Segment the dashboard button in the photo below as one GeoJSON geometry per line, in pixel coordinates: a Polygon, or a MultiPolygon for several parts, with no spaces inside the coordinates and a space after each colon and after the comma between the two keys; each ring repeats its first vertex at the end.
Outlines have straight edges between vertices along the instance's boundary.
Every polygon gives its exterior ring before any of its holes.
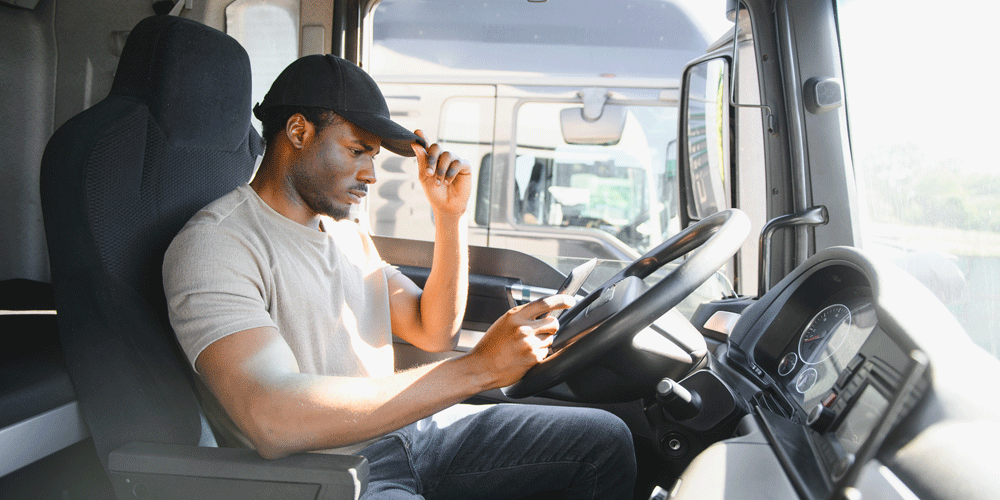
{"type": "Polygon", "coordinates": [[[864,378],[860,372],[858,376],[854,377],[846,387],[844,392],[856,393],[862,384],[864,380],[864,378]]]}
{"type": "Polygon", "coordinates": [[[822,405],[825,407],[829,408],[836,401],[838,397],[837,393],[831,391],[831,393],[822,401],[822,405]]]}
{"type": "Polygon", "coordinates": [[[853,373],[849,368],[843,371],[840,375],[835,384],[838,387],[843,387],[848,381],[853,373]]]}
{"type": "Polygon", "coordinates": [[[865,356],[858,354],[851,361],[848,366],[848,369],[852,372],[856,370],[865,360],[865,356]]]}
{"type": "Polygon", "coordinates": [[[847,383],[851,376],[865,360],[864,356],[859,354],[853,358],[846,368],[842,372],[836,382],[836,386],[843,387],[847,383]]]}
{"type": "Polygon", "coordinates": [[[846,396],[842,396],[836,401],[832,408],[834,412],[838,413],[844,410],[846,406],[846,396]]]}

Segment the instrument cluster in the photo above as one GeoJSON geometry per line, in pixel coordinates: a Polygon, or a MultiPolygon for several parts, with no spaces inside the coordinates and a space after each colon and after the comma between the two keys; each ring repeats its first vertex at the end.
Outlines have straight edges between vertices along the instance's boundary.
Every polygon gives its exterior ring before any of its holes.
{"type": "Polygon", "coordinates": [[[776,368],[777,382],[785,387],[785,392],[797,401],[802,408],[808,410],[825,397],[829,397],[829,391],[851,363],[877,324],[869,289],[865,287],[853,287],[837,294],[809,318],[805,325],[788,345],[779,359],[776,368]]]}
{"type": "Polygon", "coordinates": [[[764,302],[755,322],[744,331],[738,333],[732,345],[737,354],[729,357],[761,382],[761,388],[777,405],[765,405],[757,410],[780,455],[805,478],[814,478],[808,490],[827,491],[854,471],[857,458],[866,449],[874,449],[883,437],[874,432],[881,426],[891,425],[914,404],[922,389],[917,389],[909,380],[915,373],[909,349],[879,324],[878,303],[868,276],[858,265],[841,261],[820,264],[787,282],[764,302]],[[815,461],[803,460],[805,450],[813,450],[815,461]],[[773,409],[788,407],[787,415],[773,409]]]}

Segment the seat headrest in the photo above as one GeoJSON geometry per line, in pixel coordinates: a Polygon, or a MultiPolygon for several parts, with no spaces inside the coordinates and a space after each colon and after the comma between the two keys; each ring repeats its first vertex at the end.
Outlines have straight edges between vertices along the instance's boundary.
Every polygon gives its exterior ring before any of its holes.
{"type": "Polygon", "coordinates": [[[222,32],[187,19],[171,16],[154,16],[141,21],[129,34],[120,59],[110,95],[133,98],[144,102],[172,145],[232,151],[244,145],[250,125],[251,75],[249,57],[237,41],[222,32]]]}

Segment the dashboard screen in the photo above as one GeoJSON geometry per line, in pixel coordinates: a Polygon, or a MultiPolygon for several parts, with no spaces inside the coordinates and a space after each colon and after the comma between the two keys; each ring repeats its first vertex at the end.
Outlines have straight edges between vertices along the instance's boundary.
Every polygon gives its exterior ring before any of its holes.
{"type": "Polygon", "coordinates": [[[855,404],[836,431],[837,439],[847,453],[856,453],[861,446],[868,437],[877,423],[888,407],[888,401],[875,387],[868,385],[857,400],[855,404]]]}

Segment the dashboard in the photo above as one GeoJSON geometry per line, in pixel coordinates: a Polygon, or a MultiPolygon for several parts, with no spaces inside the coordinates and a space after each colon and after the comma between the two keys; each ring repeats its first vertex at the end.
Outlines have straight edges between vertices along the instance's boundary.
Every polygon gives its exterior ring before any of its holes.
{"type": "Polygon", "coordinates": [[[927,389],[926,360],[908,336],[896,334],[879,320],[879,306],[871,277],[861,265],[845,260],[827,260],[783,281],[752,309],[753,323],[739,325],[730,340],[729,365],[753,381],[756,392],[749,404],[800,498],[830,498],[833,493],[857,481],[865,463],[872,459],[889,432],[916,404],[927,389]]]}
{"type": "MultiPolygon", "coordinates": [[[[755,498],[815,500],[857,498],[944,500],[949,498],[992,500],[1000,489],[995,455],[1000,446],[1000,398],[996,398],[995,380],[1000,379],[1000,361],[974,343],[943,304],[913,278],[896,267],[854,248],[836,247],[820,250],[759,298],[733,306],[740,313],[726,344],[718,346],[708,367],[679,381],[690,392],[699,394],[706,408],[738,406],[737,422],[721,440],[707,434],[704,419],[669,422],[665,439],[675,435],[704,436],[705,446],[686,464],[670,491],[671,500],[725,500],[755,498]],[[716,389],[710,388],[703,380],[715,380],[716,389]]],[[[716,419],[722,427],[733,420],[716,419]]]]}

